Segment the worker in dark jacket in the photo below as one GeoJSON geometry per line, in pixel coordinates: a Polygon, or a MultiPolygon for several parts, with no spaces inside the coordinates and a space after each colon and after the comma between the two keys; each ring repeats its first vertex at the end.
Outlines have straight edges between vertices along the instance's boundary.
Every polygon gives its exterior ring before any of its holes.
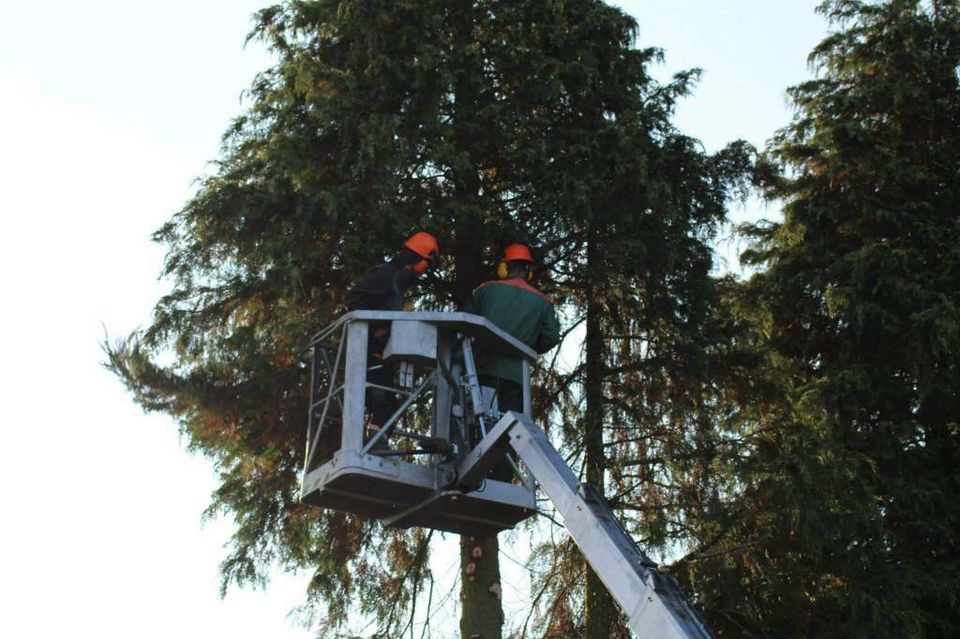
{"type": "MultiPolygon", "coordinates": [[[[539,353],[545,353],[559,342],[559,324],[552,300],[531,284],[534,261],[528,246],[516,243],[505,247],[498,269],[498,280],[489,281],[477,287],[463,310],[485,317],[498,327],[539,353]]],[[[498,354],[483,356],[478,365],[482,383],[493,386],[498,392],[498,404],[501,411],[512,410],[523,412],[522,386],[523,380],[521,359],[498,354]]]]}
{"type": "Polygon", "coordinates": [[[438,255],[439,247],[437,239],[431,234],[426,232],[418,232],[407,238],[402,247],[389,261],[371,269],[348,291],[344,302],[349,310],[402,310],[404,292],[417,278],[428,270],[438,255]]]}
{"type": "MultiPolygon", "coordinates": [[[[418,232],[407,238],[400,250],[387,262],[371,269],[346,293],[345,304],[348,310],[372,310],[395,311],[403,310],[404,292],[417,278],[428,270],[438,256],[439,246],[436,237],[426,232],[418,232]]],[[[368,382],[381,386],[393,386],[393,369],[382,358],[382,351],[389,337],[389,322],[371,324],[368,346],[368,382]]],[[[369,434],[385,423],[397,408],[396,394],[381,389],[371,388],[367,391],[366,404],[370,419],[367,429],[369,434]]]]}

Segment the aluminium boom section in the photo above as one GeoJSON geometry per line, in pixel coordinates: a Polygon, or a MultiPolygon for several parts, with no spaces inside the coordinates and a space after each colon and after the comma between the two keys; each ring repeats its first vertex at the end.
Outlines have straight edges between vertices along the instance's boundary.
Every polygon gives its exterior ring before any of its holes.
{"type": "Polygon", "coordinates": [[[561,515],[564,525],[593,569],[626,614],[629,626],[638,636],[662,639],[712,639],[712,635],[683,595],[677,582],[670,576],[659,571],[656,564],[648,559],[622,527],[599,490],[589,484],[579,483],[573,472],[542,431],[528,416],[508,411],[464,460],[458,470],[458,476],[467,483],[484,474],[511,448],[524,461],[533,477],[561,515]]]}

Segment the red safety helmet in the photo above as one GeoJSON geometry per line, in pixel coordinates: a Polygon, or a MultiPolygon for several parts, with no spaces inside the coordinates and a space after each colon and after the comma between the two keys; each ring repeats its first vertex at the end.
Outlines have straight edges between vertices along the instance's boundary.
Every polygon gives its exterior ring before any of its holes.
{"type": "Polygon", "coordinates": [[[504,262],[518,261],[533,262],[534,260],[529,248],[526,245],[518,243],[509,244],[504,250],[503,257],[504,262]]]}

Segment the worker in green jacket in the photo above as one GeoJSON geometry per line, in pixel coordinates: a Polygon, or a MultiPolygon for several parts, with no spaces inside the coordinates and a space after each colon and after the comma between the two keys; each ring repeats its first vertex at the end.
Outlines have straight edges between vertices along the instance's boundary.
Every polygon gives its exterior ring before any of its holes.
{"type": "MultiPolygon", "coordinates": [[[[482,316],[538,353],[545,353],[559,342],[559,324],[552,300],[531,284],[534,262],[530,249],[524,244],[514,243],[505,248],[497,271],[498,279],[484,283],[476,288],[463,310],[482,316]]],[[[519,358],[494,353],[481,354],[478,369],[482,384],[497,388],[499,410],[523,412],[522,363],[519,358]]]]}

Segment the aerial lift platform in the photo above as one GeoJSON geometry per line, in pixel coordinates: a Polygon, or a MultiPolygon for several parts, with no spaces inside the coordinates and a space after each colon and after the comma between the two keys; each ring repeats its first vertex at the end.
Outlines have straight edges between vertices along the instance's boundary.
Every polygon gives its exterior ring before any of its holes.
{"type": "Polygon", "coordinates": [[[484,318],[466,313],[356,311],[346,314],[311,340],[311,397],[301,499],[308,504],[354,513],[396,527],[418,526],[471,535],[492,535],[536,514],[535,485],[551,500],[580,550],[626,614],[630,629],[639,636],[672,639],[708,639],[712,636],[683,596],[675,580],[657,569],[623,529],[600,492],[592,485],[581,483],[531,417],[530,366],[537,354],[484,318]],[[481,385],[475,359],[493,353],[512,356],[523,361],[523,413],[499,411],[495,390],[481,385]],[[394,414],[374,432],[368,432],[366,402],[371,393],[387,393],[397,398],[394,414]],[[387,366],[395,372],[396,386],[382,386],[368,381],[369,366],[387,366]],[[369,354],[372,331],[389,326],[389,340],[379,356],[369,354]],[[508,462],[514,476],[507,482],[489,477],[494,466],[508,462]]]}

